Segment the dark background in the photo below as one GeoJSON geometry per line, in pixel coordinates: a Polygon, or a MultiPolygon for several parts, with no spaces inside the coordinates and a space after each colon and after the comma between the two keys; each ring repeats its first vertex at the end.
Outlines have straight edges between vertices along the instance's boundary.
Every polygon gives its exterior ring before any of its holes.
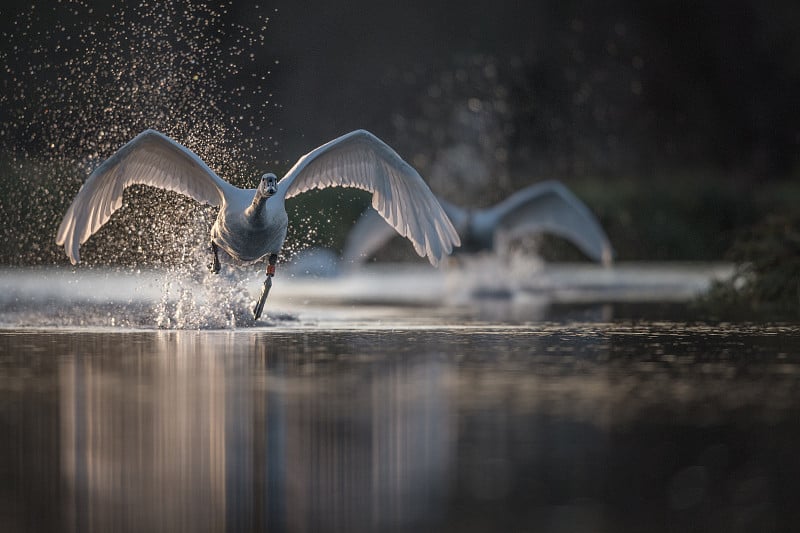
{"type": "MultiPolygon", "coordinates": [[[[793,212],[797,199],[800,96],[800,7],[794,2],[584,2],[424,1],[390,2],[355,0],[347,2],[235,2],[199,9],[197,4],[178,1],[135,8],[95,2],[75,7],[17,2],[0,8],[6,75],[0,107],[4,198],[2,204],[12,263],[61,262],[63,257],[47,238],[85,176],[85,167],[66,172],[76,163],[100,160],[147,126],[164,130],[197,151],[227,180],[250,185],[265,167],[281,173],[305,152],[351,129],[367,128],[385,140],[418,169],[438,195],[467,206],[488,205],[525,186],[544,179],[562,179],[601,219],[621,260],[721,260],[738,234],[771,213],[793,212]],[[205,70],[196,87],[190,65],[197,58],[205,70]],[[38,189],[37,199],[21,198],[38,189]]],[[[353,206],[338,192],[303,200],[329,224],[306,217],[295,222],[301,233],[296,239],[337,247],[364,201],[353,206]],[[303,235],[313,225],[315,237],[303,235]]],[[[113,257],[166,237],[147,223],[160,212],[157,201],[148,212],[146,199],[138,214],[119,214],[104,237],[106,243],[123,228],[148,226],[113,257]]],[[[551,238],[544,243],[546,258],[580,259],[576,250],[551,238]]],[[[152,253],[131,258],[145,263],[152,253]]]]}
{"type": "MultiPolygon", "coordinates": [[[[610,176],[635,173],[643,179],[665,170],[706,168],[730,173],[732,178],[759,180],[790,177],[797,166],[800,141],[798,83],[800,79],[800,6],[792,2],[671,2],[523,2],[473,1],[453,3],[413,1],[405,2],[290,3],[276,14],[268,35],[271,51],[282,60],[273,77],[284,107],[284,122],[288,131],[316,132],[322,139],[365,124],[387,137],[394,134],[389,122],[392,114],[410,114],[444,73],[465,69],[473,61],[494,66],[496,83],[508,92],[511,150],[551,155],[554,168],[559,158],[567,159],[560,170],[566,175],[583,174],[610,176]]],[[[467,77],[449,96],[486,98],[485,89],[467,77]]],[[[247,8],[235,8],[237,17],[247,17],[247,8]]],[[[454,101],[439,104],[453,108],[454,101]]]]}

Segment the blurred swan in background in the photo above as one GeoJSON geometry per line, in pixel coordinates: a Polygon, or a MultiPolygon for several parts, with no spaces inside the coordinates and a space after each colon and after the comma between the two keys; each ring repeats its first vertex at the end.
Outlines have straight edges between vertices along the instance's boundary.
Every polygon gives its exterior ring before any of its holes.
{"type": "MultiPolygon", "coordinates": [[[[497,250],[499,240],[509,241],[527,234],[540,233],[550,233],[570,241],[592,260],[608,265],[612,263],[614,252],[608,238],[597,219],[585,204],[560,182],[552,180],[538,183],[518,191],[496,205],[487,208],[466,209],[440,199],[440,203],[457,230],[461,243],[461,248],[455,248],[453,253],[472,253],[497,250]]],[[[348,235],[342,256],[342,261],[346,268],[360,264],[372,255],[392,238],[394,232],[373,209],[368,208],[358,220],[348,235]]]]}
{"type": "Polygon", "coordinates": [[[63,246],[72,263],[80,262],[79,247],[93,234],[122,206],[123,191],[130,185],[142,184],[178,192],[200,202],[221,208],[211,229],[212,272],[220,270],[218,251],[219,247],[236,262],[249,263],[267,258],[267,275],[261,295],[253,311],[255,319],[259,318],[271,286],[277,260],[287,234],[288,218],[284,204],[285,200],[308,190],[338,186],[359,188],[372,193],[372,207],[387,227],[409,239],[420,256],[426,256],[434,267],[460,243],[458,234],[440,204],[417,172],[386,144],[367,131],[357,130],[330,141],[301,157],[279,182],[273,173],[264,174],[256,189],[239,189],[219,177],[193,152],[160,132],[146,130],[127,143],[91,173],[68,209],[58,230],[56,243],[63,246]]]}

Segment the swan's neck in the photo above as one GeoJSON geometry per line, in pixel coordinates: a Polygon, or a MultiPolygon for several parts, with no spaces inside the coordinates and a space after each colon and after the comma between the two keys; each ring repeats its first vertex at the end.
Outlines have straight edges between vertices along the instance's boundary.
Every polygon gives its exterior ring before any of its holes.
{"type": "Polygon", "coordinates": [[[252,221],[262,219],[264,215],[264,211],[267,201],[271,196],[262,194],[260,190],[257,189],[252,202],[245,211],[245,215],[252,221]]]}

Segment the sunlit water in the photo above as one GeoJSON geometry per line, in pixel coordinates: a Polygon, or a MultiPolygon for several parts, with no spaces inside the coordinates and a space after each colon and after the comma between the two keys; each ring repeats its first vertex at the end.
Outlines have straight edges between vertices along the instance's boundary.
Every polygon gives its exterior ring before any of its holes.
{"type": "MultiPolygon", "coordinates": [[[[168,273],[116,273],[66,270],[4,271],[0,314],[0,523],[8,531],[792,531],[800,519],[796,498],[800,484],[800,328],[794,325],[716,324],[668,319],[655,307],[626,307],[667,287],[665,269],[620,268],[614,271],[564,266],[544,271],[535,285],[476,292],[463,275],[418,269],[378,271],[331,279],[276,278],[267,319],[257,322],[245,318],[262,278],[255,272],[220,278],[213,287],[168,273]]],[[[691,293],[709,277],[709,270],[672,269],[672,316],[680,309],[678,286],[691,293]]]]}

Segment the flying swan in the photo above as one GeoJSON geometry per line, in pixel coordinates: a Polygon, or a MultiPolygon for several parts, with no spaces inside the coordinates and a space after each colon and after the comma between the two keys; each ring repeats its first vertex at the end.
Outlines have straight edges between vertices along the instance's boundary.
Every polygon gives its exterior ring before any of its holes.
{"type": "Polygon", "coordinates": [[[460,243],[459,236],[442,207],[418,173],[391,148],[366,130],[356,130],[335,139],[302,156],[280,181],[271,173],[264,173],[256,189],[239,189],[217,176],[195,153],[158,131],[148,129],[131,140],[92,172],[66,212],[57,234],[56,243],[63,246],[73,265],[80,261],[79,247],[122,206],[123,191],[130,185],[141,184],[178,192],[206,204],[220,208],[210,233],[213,261],[209,268],[215,273],[220,271],[219,247],[237,262],[250,263],[267,258],[266,277],[260,297],[253,310],[254,319],[260,318],[271,286],[277,260],[287,233],[288,218],[285,208],[285,200],[309,190],[338,186],[362,189],[372,193],[372,206],[395,231],[410,240],[418,254],[427,257],[434,267],[460,243]]]}
{"type": "MultiPolygon", "coordinates": [[[[512,239],[526,234],[548,232],[570,241],[591,259],[609,265],[612,261],[614,253],[608,238],[599,222],[586,205],[558,180],[548,180],[530,186],[518,191],[496,205],[481,209],[467,209],[439,199],[440,204],[457,230],[462,245],[453,252],[463,254],[494,250],[501,239],[512,239]]],[[[370,256],[390,240],[394,233],[374,209],[368,208],[357,221],[348,235],[341,259],[345,265],[356,265],[370,256]]]]}

